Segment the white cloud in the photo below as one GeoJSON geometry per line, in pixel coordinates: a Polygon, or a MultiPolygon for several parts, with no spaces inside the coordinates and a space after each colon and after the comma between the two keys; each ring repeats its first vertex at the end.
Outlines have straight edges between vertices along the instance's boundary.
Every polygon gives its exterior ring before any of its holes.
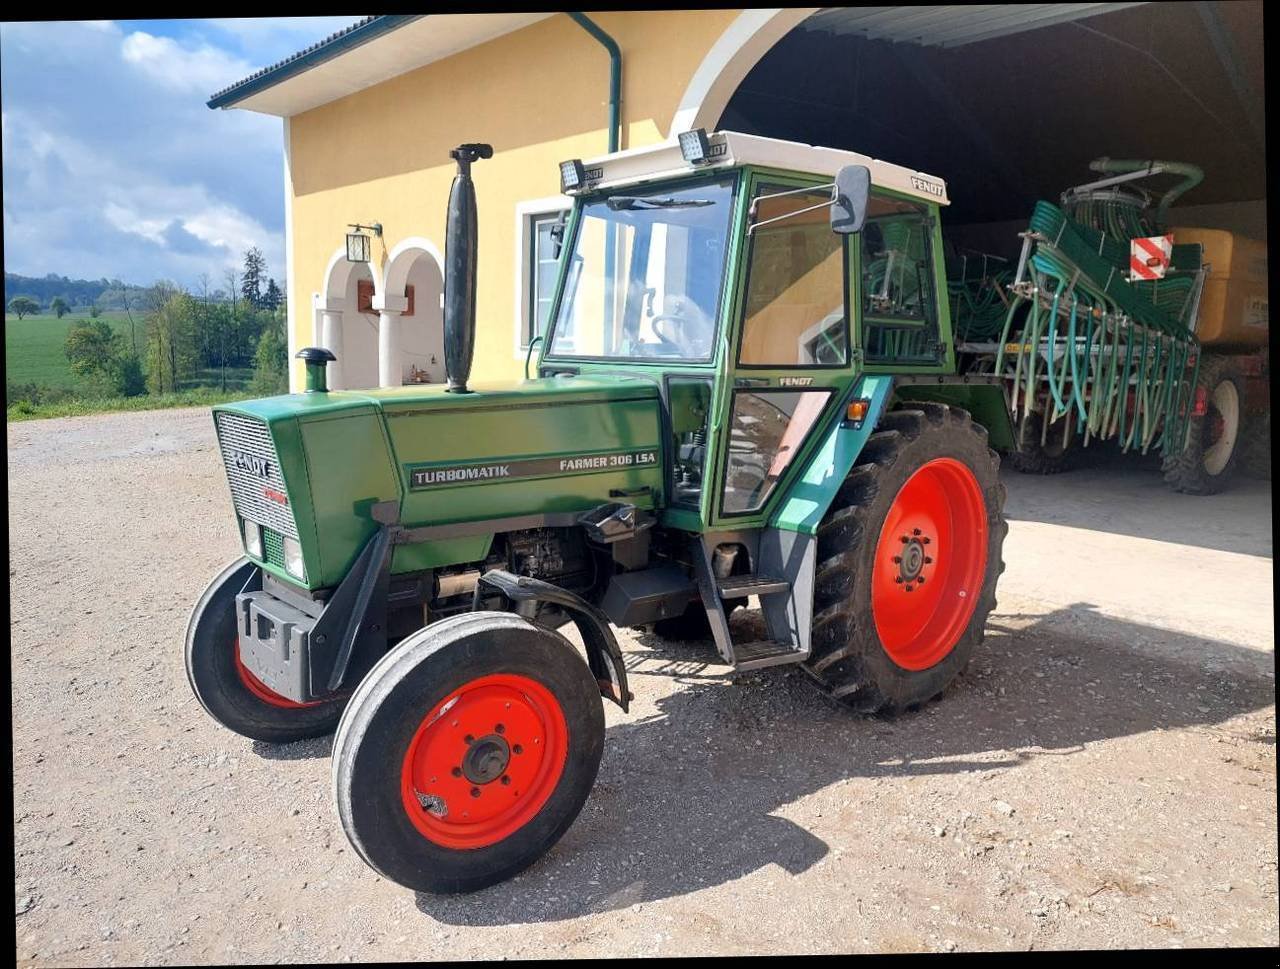
{"type": "Polygon", "coordinates": [[[191,286],[204,271],[213,276],[242,261],[244,249],[256,244],[263,250],[273,277],[285,276],[280,120],[241,111],[209,111],[204,102],[210,93],[297,49],[293,43],[249,61],[228,33],[226,44],[211,42],[212,30],[197,35],[185,21],[173,24],[174,37],[160,36],[168,27],[129,31],[112,22],[10,23],[0,25],[0,63],[3,67],[0,119],[3,142],[3,223],[6,270],[34,276],[53,272],[81,278],[116,278],[144,284],[165,277],[191,286]]]}
{"type": "Polygon", "coordinates": [[[126,62],[135,66],[157,81],[173,89],[208,94],[249,74],[253,69],[249,63],[231,55],[226,51],[205,44],[191,50],[168,37],[157,37],[142,31],[135,31],[122,41],[121,54],[126,62]]]}

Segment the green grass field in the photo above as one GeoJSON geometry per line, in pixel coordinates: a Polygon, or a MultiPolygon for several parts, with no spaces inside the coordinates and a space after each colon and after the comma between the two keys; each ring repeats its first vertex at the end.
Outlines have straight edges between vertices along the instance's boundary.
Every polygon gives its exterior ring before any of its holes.
{"type": "MultiPolygon", "coordinates": [[[[72,312],[59,320],[53,314],[30,315],[21,320],[10,314],[5,314],[5,359],[7,384],[35,383],[51,387],[74,389],[82,384],[70,370],[64,351],[66,335],[73,324],[89,316],[72,312]]],[[[131,332],[126,312],[103,312],[100,318],[108,322],[128,340],[131,332]]],[[[144,330],[141,315],[134,314],[140,349],[144,338],[144,330]]]]}
{"type": "MultiPolygon", "coordinates": [[[[252,396],[249,385],[253,377],[253,368],[228,368],[225,377],[219,369],[202,369],[180,383],[180,393],[129,398],[105,397],[71,372],[65,354],[65,340],[70,327],[88,315],[72,312],[59,321],[53,314],[29,315],[20,321],[15,315],[5,314],[5,358],[6,382],[10,387],[34,384],[53,392],[41,395],[39,404],[24,399],[7,406],[7,420],[21,420],[78,415],[109,411],[159,409],[173,407],[208,405],[252,396]]],[[[127,341],[131,340],[128,313],[117,311],[103,313],[100,318],[109,323],[127,341]]],[[[141,315],[134,313],[139,349],[143,349],[144,327],[141,315]]]]}

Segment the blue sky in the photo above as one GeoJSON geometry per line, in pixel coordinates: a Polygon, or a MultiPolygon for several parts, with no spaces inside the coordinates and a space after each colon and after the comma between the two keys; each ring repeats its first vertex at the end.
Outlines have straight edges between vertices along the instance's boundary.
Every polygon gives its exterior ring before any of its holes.
{"type": "Polygon", "coordinates": [[[226,268],[241,264],[244,248],[256,244],[264,251],[271,276],[284,277],[282,121],[244,111],[211,111],[204,105],[210,94],[360,19],[339,17],[16,23],[0,23],[0,114],[3,131],[3,233],[6,271],[34,276],[53,272],[75,278],[115,278],[145,285],[163,277],[193,288],[205,272],[216,289],[226,268]]]}

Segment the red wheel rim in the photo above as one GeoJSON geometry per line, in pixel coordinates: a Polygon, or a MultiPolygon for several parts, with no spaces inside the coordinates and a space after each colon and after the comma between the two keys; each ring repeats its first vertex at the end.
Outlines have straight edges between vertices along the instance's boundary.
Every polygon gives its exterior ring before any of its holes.
{"type": "Polygon", "coordinates": [[[557,786],[564,769],[568,748],[568,731],[561,705],[547,688],[529,677],[496,673],[473,680],[452,693],[424,718],[407,748],[402,767],[402,802],[411,822],[428,840],[451,849],[474,849],[496,844],[516,832],[536,816],[557,786]]]}
{"type": "Polygon", "coordinates": [[[272,706],[284,709],[301,709],[317,706],[324,702],[323,700],[303,702],[297,702],[274,692],[252,673],[242,662],[237,638],[234,648],[234,659],[237,672],[242,683],[257,699],[272,706]]]}
{"type": "Polygon", "coordinates": [[[973,616],[986,571],[988,532],[983,494],[972,471],[959,460],[938,457],[922,466],[905,482],[892,503],[878,539],[872,573],[872,610],[877,634],[887,654],[898,666],[911,670],[925,670],[939,663],[952,651],[973,616]]]}

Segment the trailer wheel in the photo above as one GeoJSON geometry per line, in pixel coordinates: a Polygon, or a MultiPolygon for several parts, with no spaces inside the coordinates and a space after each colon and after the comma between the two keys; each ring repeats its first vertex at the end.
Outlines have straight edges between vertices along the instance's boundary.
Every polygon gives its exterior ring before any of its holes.
{"type": "Polygon", "coordinates": [[[380,660],[358,686],[338,728],[333,751],[333,779],[338,818],[354,849],[377,872],[406,888],[433,893],[470,892],[509,878],[541,857],[563,835],[584,805],[597,774],[603,748],[604,720],[599,688],[587,665],[565,638],[513,614],[481,612],[449,617],[413,633],[380,660]]]}
{"type": "Polygon", "coordinates": [[[983,638],[985,621],[995,605],[995,586],[1004,566],[1000,555],[1007,528],[1002,512],[1006,491],[998,476],[999,458],[988,446],[987,433],[966,411],[941,404],[912,402],[911,409],[889,411],[867,443],[819,529],[811,657],[803,667],[830,696],[863,713],[892,712],[913,708],[939,695],[961,672],[983,638]]]}
{"type": "MultiPolygon", "coordinates": [[[[1010,467],[1021,473],[1042,475],[1057,474],[1070,470],[1073,466],[1074,451],[1063,443],[1061,425],[1051,426],[1043,444],[1041,440],[1043,414],[1038,411],[1031,411],[1024,415],[1017,427],[1017,449],[1008,453],[1005,458],[1010,467]]],[[[1070,415],[1063,419],[1070,420],[1070,415]]]]}
{"type": "Polygon", "coordinates": [[[270,690],[242,664],[239,653],[234,599],[256,566],[243,557],[225,567],[207,588],[196,605],[189,620],[185,642],[185,662],[188,679],[196,698],[210,716],[228,729],[251,739],[274,743],[287,743],[331,733],[337,724],[347,697],[299,704],[270,690]]]}
{"type": "Polygon", "coordinates": [[[1245,400],[1245,382],[1238,366],[1228,357],[1205,353],[1202,358],[1193,401],[1204,400],[1205,413],[1190,418],[1185,447],[1181,453],[1166,458],[1162,466],[1165,480],[1175,491],[1200,495],[1217,494],[1226,488],[1238,464],[1240,432],[1245,400]]]}

